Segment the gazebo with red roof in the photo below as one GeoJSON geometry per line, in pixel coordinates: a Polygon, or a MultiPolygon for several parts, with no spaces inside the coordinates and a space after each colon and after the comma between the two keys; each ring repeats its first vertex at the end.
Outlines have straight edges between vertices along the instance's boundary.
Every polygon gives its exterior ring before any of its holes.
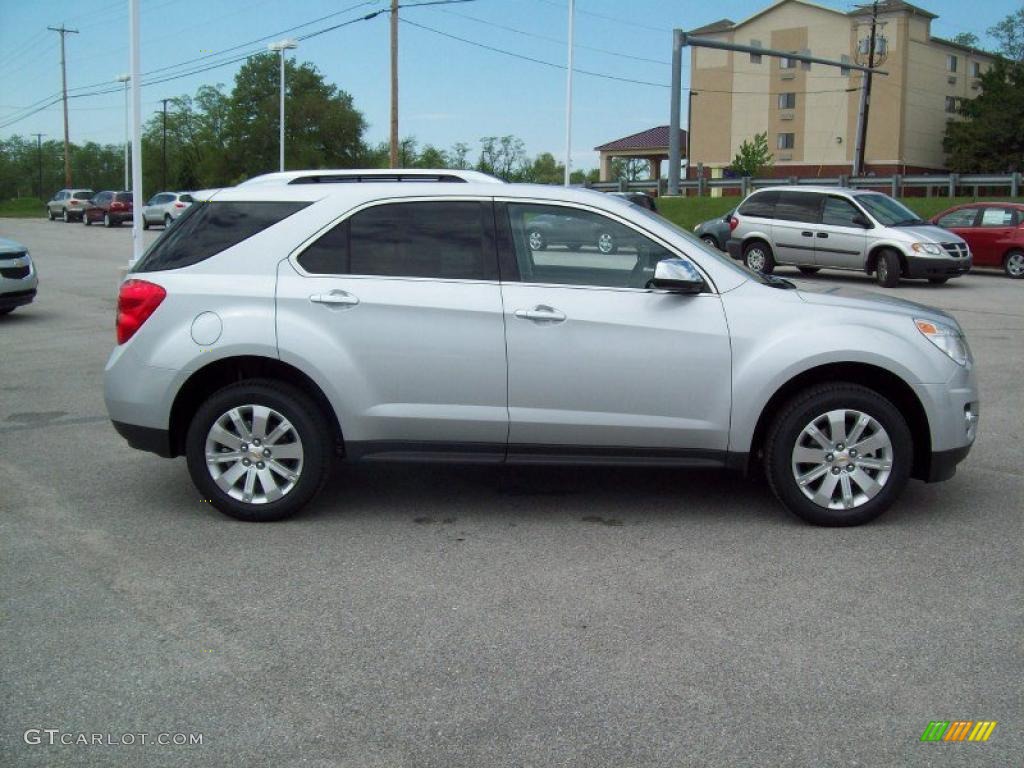
{"type": "MultiPolygon", "coordinates": [[[[609,181],[611,174],[611,162],[613,158],[646,159],[650,167],[650,179],[660,179],[660,166],[662,161],[668,159],[669,147],[669,126],[665,125],[656,127],[603,144],[594,148],[600,155],[600,181],[609,181]]],[[[680,130],[680,144],[684,158],[687,145],[687,134],[685,130],[680,130]]]]}

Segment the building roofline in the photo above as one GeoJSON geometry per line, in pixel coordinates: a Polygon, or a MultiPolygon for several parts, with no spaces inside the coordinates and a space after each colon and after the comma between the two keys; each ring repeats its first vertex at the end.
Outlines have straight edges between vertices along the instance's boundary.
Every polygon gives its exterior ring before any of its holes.
{"type": "MultiPolygon", "coordinates": [[[[903,0],[882,0],[879,4],[879,13],[883,13],[899,11],[908,11],[914,15],[919,15],[931,20],[938,18],[938,15],[903,0]]],[[[872,13],[872,8],[871,4],[864,3],[857,6],[846,14],[849,16],[861,16],[872,13]]]]}
{"type": "Polygon", "coordinates": [[[986,50],[958,43],[952,40],[935,36],[930,36],[931,41],[937,43],[976,55],[996,59],[1000,55],[986,50]]]}

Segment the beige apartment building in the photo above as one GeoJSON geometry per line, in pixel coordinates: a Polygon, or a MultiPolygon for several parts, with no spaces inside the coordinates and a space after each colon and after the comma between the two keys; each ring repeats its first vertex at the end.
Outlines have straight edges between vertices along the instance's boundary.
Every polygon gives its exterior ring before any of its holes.
{"type": "MultiPolygon", "coordinates": [[[[767,130],[776,176],[832,176],[850,172],[854,155],[862,72],[765,56],[691,47],[691,176],[700,162],[716,178],[728,167],[743,141],[767,130]]],[[[866,171],[881,174],[943,171],[946,167],[942,141],[947,121],[956,118],[957,100],[974,98],[980,91],[979,76],[993,63],[993,55],[931,35],[932,13],[900,0],[879,3],[875,65],[890,74],[872,77],[871,105],[865,152],[866,171]]],[[[870,33],[871,5],[861,5],[847,13],[802,0],[781,0],[741,22],[723,20],[689,32],[694,35],[741,44],[867,64],[867,43],[870,33]]]]}

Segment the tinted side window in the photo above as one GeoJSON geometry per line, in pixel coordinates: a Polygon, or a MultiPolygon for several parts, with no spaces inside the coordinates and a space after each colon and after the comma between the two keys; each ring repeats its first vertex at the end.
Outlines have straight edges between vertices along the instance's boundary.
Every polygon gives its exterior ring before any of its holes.
{"type": "Polygon", "coordinates": [[[351,217],[348,252],[349,274],[450,279],[497,279],[497,260],[490,233],[493,228],[492,205],[475,201],[386,203],[366,209],[351,217]]]}
{"type": "Polygon", "coordinates": [[[779,196],[779,191],[766,191],[753,194],[741,205],[737,212],[741,215],[751,216],[765,218],[773,218],[775,209],[779,196]]]}
{"type": "Polygon", "coordinates": [[[345,220],[320,237],[297,257],[299,264],[308,272],[312,274],[346,274],[349,270],[349,220],[345,220]]]}
{"type": "Polygon", "coordinates": [[[779,200],[775,208],[775,219],[782,220],[813,223],[818,222],[823,196],[814,193],[806,192],[791,192],[785,191],[780,194],[779,200]]]}
{"type": "Polygon", "coordinates": [[[173,227],[167,229],[142,257],[133,272],[145,272],[180,268],[198,263],[255,235],[309,205],[305,202],[212,202],[191,206],[185,210],[173,227]]]}
{"type": "Polygon", "coordinates": [[[859,227],[857,219],[863,217],[849,201],[838,197],[828,197],[825,201],[822,216],[822,224],[838,226],[859,227]]]}
{"type": "Polygon", "coordinates": [[[193,198],[187,194],[181,194],[178,199],[184,203],[190,203],[194,202],[193,198]]]}

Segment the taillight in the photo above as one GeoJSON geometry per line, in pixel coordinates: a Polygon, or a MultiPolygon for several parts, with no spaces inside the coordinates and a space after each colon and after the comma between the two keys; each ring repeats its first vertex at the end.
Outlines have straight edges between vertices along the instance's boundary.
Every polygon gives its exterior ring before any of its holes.
{"type": "Polygon", "coordinates": [[[166,296],[166,292],[164,288],[156,284],[141,280],[131,279],[123,282],[119,290],[116,329],[117,327],[117,343],[122,344],[129,340],[154,312],[166,296]]]}
{"type": "Polygon", "coordinates": [[[110,210],[120,210],[124,208],[124,204],[120,202],[115,201],[110,204],[110,210]]]}
{"type": "Polygon", "coordinates": [[[738,218],[734,215],[729,218],[729,227],[730,231],[735,230],[739,223],[738,218]]]}
{"type": "Polygon", "coordinates": [[[73,206],[77,206],[79,203],[79,201],[73,199],[69,201],[69,204],[73,206]]]}
{"type": "Polygon", "coordinates": [[[178,202],[174,204],[175,209],[176,208],[184,208],[186,204],[178,202]]]}

